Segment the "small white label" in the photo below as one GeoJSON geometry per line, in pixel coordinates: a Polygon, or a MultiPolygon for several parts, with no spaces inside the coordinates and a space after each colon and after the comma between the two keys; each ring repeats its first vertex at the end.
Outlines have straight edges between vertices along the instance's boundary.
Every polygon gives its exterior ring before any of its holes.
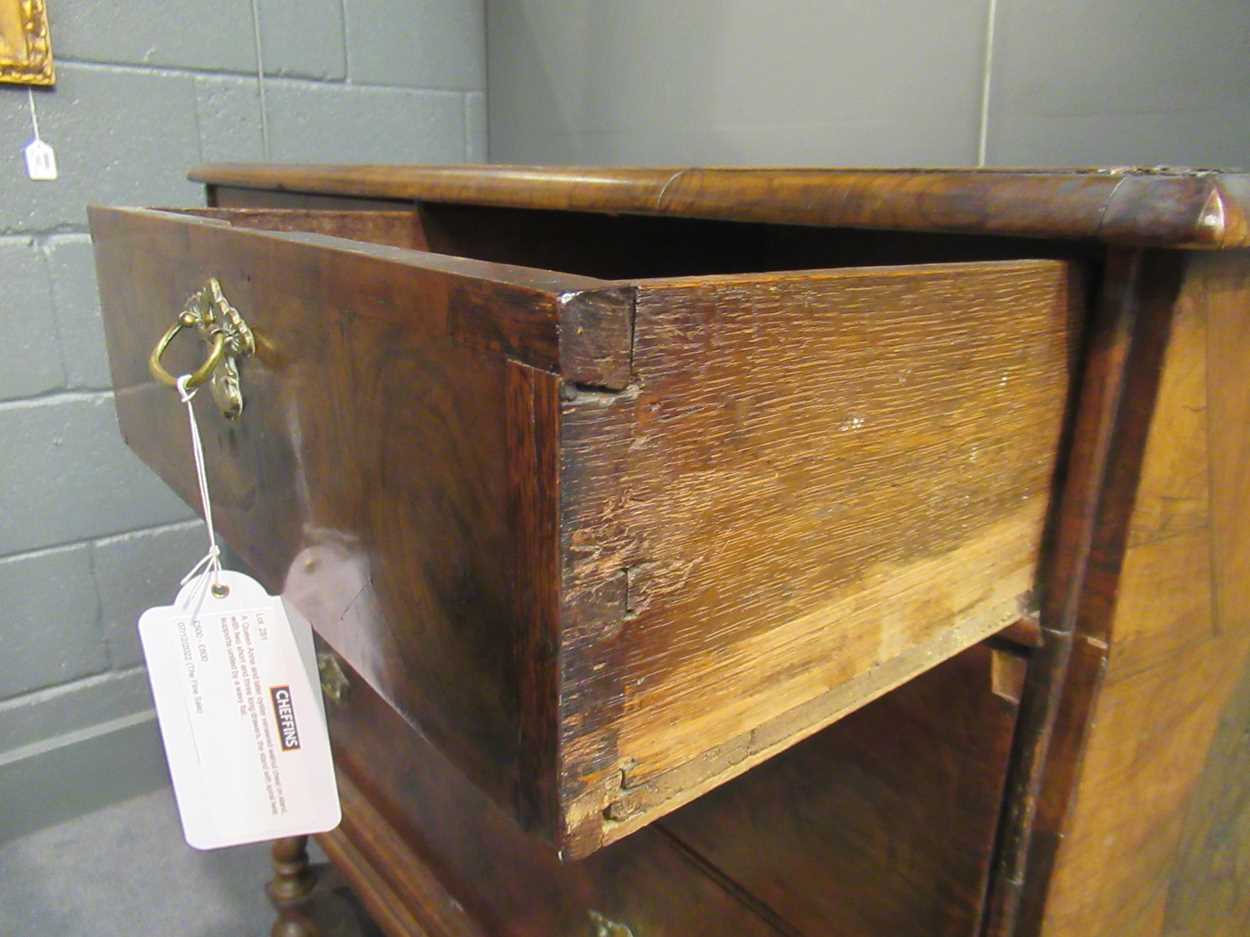
{"type": "Polygon", "coordinates": [[[53,148],[41,139],[37,138],[25,147],[24,153],[28,174],[31,180],[42,181],[57,180],[58,174],[55,154],[53,148]]]}
{"type": "Polygon", "coordinates": [[[338,825],[341,815],[310,626],[298,613],[289,616],[281,598],[268,595],[260,584],[239,572],[221,571],[220,580],[230,593],[220,598],[213,595],[199,576],[181,590],[173,606],[149,609],[140,618],[139,629],[185,838],[194,848],[207,849],[329,830],[338,825]]]}

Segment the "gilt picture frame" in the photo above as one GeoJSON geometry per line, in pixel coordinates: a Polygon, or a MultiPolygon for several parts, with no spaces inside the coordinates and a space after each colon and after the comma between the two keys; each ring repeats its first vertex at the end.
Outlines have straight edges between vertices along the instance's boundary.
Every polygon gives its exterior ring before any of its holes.
{"type": "Polygon", "coordinates": [[[44,86],[50,86],[56,83],[45,0],[0,0],[0,82],[44,86]]]}

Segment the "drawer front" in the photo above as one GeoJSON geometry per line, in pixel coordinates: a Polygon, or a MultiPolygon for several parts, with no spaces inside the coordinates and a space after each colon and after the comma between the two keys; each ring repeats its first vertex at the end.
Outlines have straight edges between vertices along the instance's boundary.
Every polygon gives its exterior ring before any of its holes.
{"type": "Polygon", "coordinates": [[[1016,652],[981,645],[971,648],[765,764],[660,821],[663,828],[800,933],[868,937],[891,934],[936,937],[975,937],[979,934],[1026,663],[1016,652]]]}
{"type": "MultiPolygon", "coordinates": [[[[531,567],[537,493],[532,466],[510,467],[510,452],[535,453],[532,397],[556,400],[555,369],[579,369],[558,339],[598,281],[326,237],[330,231],[402,241],[413,217],[327,212],[214,212],[242,227],[212,218],[151,211],[96,209],[91,220],[120,427],[130,446],[193,506],[199,502],[184,413],[175,393],[148,374],[147,356],[192,293],[213,276],[256,334],[256,355],[241,362],[242,417],[225,421],[206,392],[195,398],[216,519],[221,534],[269,588],[293,602],[391,705],[441,747],[477,785],[530,822],[540,771],[554,772],[554,764],[521,767],[522,704],[536,696],[525,687],[533,590],[522,586],[543,571],[531,567]],[[254,225],[292,227],[290,234],[249,229],[254,225]]],[[[176,338],[164,363],[176,374],[197,367],[205,353],[192,331],[176,338]]],[[[598,358],[583,375],[594,380],[598,358]]]]}
{"type": "MultiPolygon", "coordinates": [[[[394,712],[345,665],[347,688],[340,702],[327,701],[332,744],[343,794],[343,826],[322,841],[367,902],[398,903],[433,937],[584,937],[588,934],[681,937],[707,933],[776,937],[780,933],[746,901],[709,874],[700,863],[658,830],[648,829],[581,862],[562,862],[549,844],[519,831],[512,819],[463,781],[458,771],[427,741],[410,731],[394,712]]],[[[370,908],[379,923],[405,917],[394,906],[370,908]]],[[[409,931],[396,930],[393,937],[408,937],[409,931]]]]}

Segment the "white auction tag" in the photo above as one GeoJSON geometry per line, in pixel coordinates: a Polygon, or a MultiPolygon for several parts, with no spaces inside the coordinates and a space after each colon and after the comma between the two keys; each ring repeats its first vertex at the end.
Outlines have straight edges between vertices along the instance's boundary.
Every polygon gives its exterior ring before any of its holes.
{"type": "Polygon", "coordinates": [[[280,597],[270,596],[258,582],[241,573],[223,569],[217,576],[229,593],[222,598],[212,593],[203,574],[183,586],[173,606],[151,608],[140,617],[139,629],[175,794],[187,842],[195,848],[206,849],[329,830],[338,825],[341,816],[310,625],[299,615],[289,616],[280,597]]]}
{"type": "Polygon", "coordinates": [[[31,180],[40,181],[52,181],[58,179],[58,173],[54,149],[50,145],[37,138],[25,146],[24,153],[28,175],[31,180]]]}

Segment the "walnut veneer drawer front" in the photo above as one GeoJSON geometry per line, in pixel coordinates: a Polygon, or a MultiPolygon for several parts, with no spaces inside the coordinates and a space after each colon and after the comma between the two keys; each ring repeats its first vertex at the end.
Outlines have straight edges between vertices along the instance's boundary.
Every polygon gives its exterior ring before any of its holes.
{"type": "Polygon", "coordinates": [[[241,366],[245,413],[234,423],[214,415],[207,394],[197,401],[219,529],[272,589],[281,589],[368,683],[503,807],[577,857],[621,837],[990,634],[1029,610],[1078,336],[1080,267],[1071,261],[1035,260],[716,274],[692,260],[686,277],[607,280],[427,252],[416,214],[292,211],[179,213],[96,208],[91,217],[118,410],[128,443],[193,504],[196,492],[183,415],[172,392],[147,376],[147,354],[190,294],[212,276],[257,333],[257,354],[241,366]]]}

